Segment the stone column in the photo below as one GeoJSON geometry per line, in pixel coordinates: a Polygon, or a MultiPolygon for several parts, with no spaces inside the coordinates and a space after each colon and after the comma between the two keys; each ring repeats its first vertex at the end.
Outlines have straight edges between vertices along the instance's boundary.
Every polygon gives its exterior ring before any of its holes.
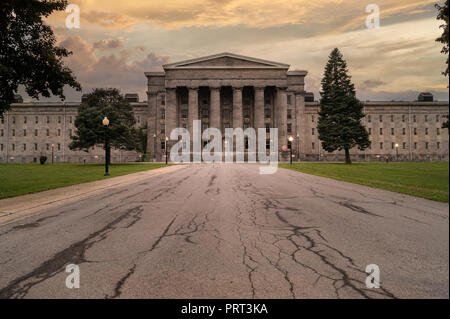
{"type": "Polygon", "coordinates": [[[198,95],[198,88],[191,87],[190,89],[189,87],[188,115],[188,129],[192,138],[193,130],[193,121],[199,119],[198,95]]]}
{"type": "Polygon", "coordinates": [[[220,98],[220,87],[216,88],[212,87],[210,89],[211,98],[210,107],[210,116],[209,127],[214,128],[216,128],[220,130],[222,129],[221,121],[220,98]]]}
{"type": "Polygon", "coordinates": [[[243,113],[242,92],[242,88],[241,88],[235,87],[237,88],[233,88],[233,128],[243,128],[243,113]]]}
{"type": "Polygon", "coordinates": [[[157,109],[159,106],[157,102],[157,92],[148,92],[148,109],[147,132],[147,150],[148,154],[151,154],[151,158],[148,160],[156,160],[156,140],[154,136],[158,134],[157,127],[157,121],[160,121],[157,117],[157,109]]]}
{"type": "Polygon", "coordinates": [[[170,140],[170,134],[177,126],[177,117],[178,119],[177,110],[177,98],[176,89],[174,88],[166,88],[166,129],[165,136],[169,137],[169,141],[167,146],[168,148],[168,153],[170,153],[170,147],[177,141],[174,141],[170,140]]]}
{"type": "Polygon", "coordinates": [[[262,87],[260,88],[255,88],[255,102],[254,125],[254,129],[255,129],[257,133],[259,128],[265,128],[265,116],[264,111],[265,107],[264,102],[265,104],[264,97],[264,88],[262,87]]]}
{"type": "MultiPolygon", "coordinates": [[[[275,122],[278,129],[278,147],[281,156],[282,152],[281,148],[283,145],[287,145],[287,124],[286,126],[287,118],[287,103],[286,88],[277,88],[277,101],[275,107],[275,122]]],[[[286,160],[285,155],[282,159],[286,160]]]]}

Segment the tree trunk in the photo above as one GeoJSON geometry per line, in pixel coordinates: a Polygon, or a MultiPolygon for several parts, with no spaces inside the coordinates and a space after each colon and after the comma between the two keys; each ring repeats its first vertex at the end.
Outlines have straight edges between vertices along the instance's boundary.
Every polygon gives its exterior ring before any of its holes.
{"type": "Polygon", "coordinates": [[[352,164],[350,156],[349,149],[347,148],[345,148],[345,163],[348,164],[352,164]]]}

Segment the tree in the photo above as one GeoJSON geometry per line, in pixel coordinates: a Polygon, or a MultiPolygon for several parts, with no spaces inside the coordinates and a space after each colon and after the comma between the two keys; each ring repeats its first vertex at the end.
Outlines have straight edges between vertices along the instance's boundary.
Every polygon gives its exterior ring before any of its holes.
{"type": "Polygon", "coordinates": [[[109,144],[112,148],[130,151],[137,149],[136,136],[137,138],[137,131],[135,127],[136,122],[133,114],[133,110],[131,106],[120,93],[118,89],[95,89],[92,93],[88,94],[86,102],[81,104],[78,110],[78,114],[74,122],[76,131],[69,146],[70,150],[82,150],[86,152],[96,145],[103,145],[105,148],[105,132],[107,133],[109,144]],[[106,129],[101,122],[105,117],[109,118],[110,123],[106,129]]]}
{"type": "Polygon", "coordinates": [[[48,17],[52,12],[63,10],[67,7],[67,0],[1,0],[0,6],[0,118],[4,112],[10,109],[10,105],[14,102],[14,95],[18,90],[19,85],[24,85],[26,93],[31,97],[38,99],[40,95],[49,98],[52,94],[64,99],[63,89],[65,85],[81,90],[80,86],[71,70],[64,65],[63,59],[72,53],[61,47],[55,46],[56,39],[51,28],[43,22],[43,17],[48,17]]]}
{"type": "Polygon", "coordinates": [[[358,146],[358,149],[363,150],[370,146],[370,142],[368,133],[361,121],[365,116],[362,103],[357,99],[354,86],[351,82],[351,78],[348,74],[348,70],[347,65],[340,51],[336,48],[331,53],[324,72],[324,76],[321,82],[322,86],[318,126],[319,139],[321,140],[323,149],[329,152],[345,150],[345,160],[347,164],[351,164],[350,151],[353,147],[358,146]]]}
{"type": "Polygon", "coordinates": [[[447,66],[446,70],[443,73],[444,77],[449,75],[449,18],[449,0],[446,0],[444,5],[442,6],[438,4],[435,4],[435,6],[438,10],[437,20],[443,20],[444,24],[440,25],[440,29],[441,27],[443,29],[443,33],[440,37],[436,39],[436,41],[444,44],[443,49],[442,47],[441,53],[446,54],[447,58],[446,62],[447,66]]]}

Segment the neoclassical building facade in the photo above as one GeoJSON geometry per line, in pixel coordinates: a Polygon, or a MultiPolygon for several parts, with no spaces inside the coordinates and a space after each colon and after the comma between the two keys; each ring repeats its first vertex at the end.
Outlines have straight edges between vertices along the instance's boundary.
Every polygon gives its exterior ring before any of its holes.
{"type": "MultiPolygon", "coordinates": [[[[195,119],[201,121],[201,130],[211,127],[218,128],[223,132],[227,128],[265,128],[267,132],[272,128],[278,128],[278,149],[281,162],[289,160],[290,150],[284,151],[283,146],[291,147],[296,161],[341,161],[344,153],[337,152],[329,154],[322,149],[318,138],[317,125],[319,105],[311,94],[305,91],[305,79],[307,71],[289,69],[290,65],[227,53],[214,55],[165,65],[162,72],[147,72],[148,98],[147,102],[139,102],[136,95],[127,95],[134,110],[137,126],[148,123],[147,161],[164,161],[166,147],[170,148],[176,141],[166,142],[166,138],[175,127],[185,128],[192,133],[192,124],[195,119]],[[289,136],[294,140],[289,142],[289,136]]],[[[405,161],[448,161],[449,138],[448,131],[441,126],[449,112],[449,103],[433,101],[428,95],[421,96],[417,101],[393,102],[363,102],[366,115],[364,123],[369,131],[372,147],[364,151],[351,150],[354,161],[383,161],[387,159],[405,161]]],[[[100,147],[94,147],[89,153],[69,150],[68,146],[75,131],[74,121],[81,102],[58,103],[22,102],[13,105],[0,122],[0,163],[22,163],[37,162],[43,154],[55,162],[103,162],[104,150],[100,147]]],[[[140,160],[140,154],[115,150],[112,154],[112,162],[131,162],[140,160]]],[[[270,144],[270,135],[266,133],[266,145],[270,144]]]]}

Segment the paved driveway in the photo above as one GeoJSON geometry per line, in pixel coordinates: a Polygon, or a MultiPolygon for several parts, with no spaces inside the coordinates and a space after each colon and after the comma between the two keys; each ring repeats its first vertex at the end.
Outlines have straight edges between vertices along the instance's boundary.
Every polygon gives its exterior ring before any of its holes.
{"type": "Polygon", "coordinates": [[[0,298],[279,298],[449,298],[449,207],[445,204],[281,169],[275,175],[260,175],[257,165],[213,164],[209,165],[191,165],[162,174],[141,178],[132,183],[108,188],[99,193],[72,203],[66,203],[0,227],[0,298]],[[381,272],[381,289],[367,289],[365,267],[370,264],[377,264],[381,272]],[[65,268],[70,263],[80,267],[80,289],[68,289],[65,284],[67,275],[65,268]]]}

